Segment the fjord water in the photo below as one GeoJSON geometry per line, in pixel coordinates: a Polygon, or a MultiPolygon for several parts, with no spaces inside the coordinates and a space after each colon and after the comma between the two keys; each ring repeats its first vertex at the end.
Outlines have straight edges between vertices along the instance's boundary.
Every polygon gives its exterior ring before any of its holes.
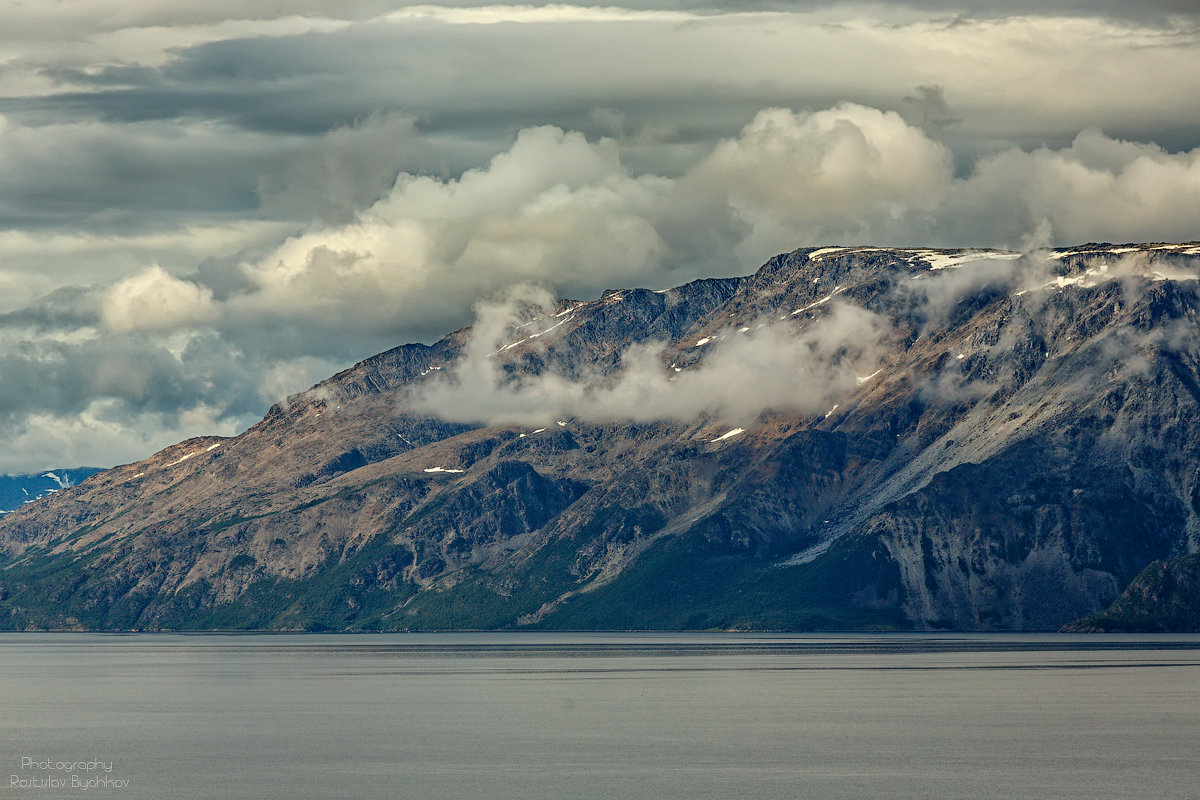
{"type": "Polygon", "coordinates": [[[0,798],[481,798],[1186,798],[1200,796],[1200,636],[603,634],[191,635],[0,634],[0,798]],[[108,779],[85,791],[77,785],[89,778],[108,779]],[[91,771],[69,762],[95,762],[91,771]]]}

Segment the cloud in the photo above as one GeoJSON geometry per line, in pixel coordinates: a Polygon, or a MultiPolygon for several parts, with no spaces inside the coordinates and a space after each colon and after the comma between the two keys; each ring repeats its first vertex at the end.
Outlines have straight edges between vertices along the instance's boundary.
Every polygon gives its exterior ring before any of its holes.
{"type": "Polygon", "coordinates": [[[944,192],[951,176],[949,151],[906,122],[898,114],[844,102],[829,110],[798,114],[781,107],[762,111],[733,139],[723,140],[693,173],[696,181],[712,183],[731,195],[739,206],[788,218],[811,220],[814,225],[828,226],[843,215],[859,215],[876,208],[897,205],[919,209],[931,206],[930,200],[944,192]]]}
{"type": "Polygon", "coordinates": [[[1106,239],[1191,239],[1200,205],[1200,151],[1170,155],[1155,145],[1125,142],[1087,130],[1064,150],[1007,150],[984,159],[969,176],[954,178],[949,150],[896,113],[844,103],[821,111],[764,110],[682,176],[632,173],[615,139],[589,140],[580,133],[547,126],[522,130],[508,149],[456,179],[401,172],[392,188],[348,225],[316,226],[242,267],[249,289],[224,304],[231,316],[300,321],[339,332],[326,341],[341,347],[340,336],[408,331],[430,337],[462,324],[473,299],[519,282],[539,282],[566,296],[588,297],[606,288],[675,285],[697,277],[745,273],[774,254],[806,243],[1020,247],[1033,235],[1054,244],[1106,239]]]}
{"type": "Polygon", "coordinates": [[[1069,147],[1057,151],[1042,147],[1030,153],[1012,148],[981,160],[971,177],[955,185],[938,210],[942,235],[954,241],[973,240],[978,243],[1013,241],[1045,220],[1051,225],[1053,241],[1062,244],[1091,241],[1187,241],[1198,237],[1195,221],[1200,218],[1200,149],[1170,154],[1155,144],[1128,142],[1106,136],[1096,128],[1081,131],[1069,147]]]}
{"type": "Polygon", "coordinates": [[[843,102],[825,111],[797,113],[784,109],[769,109],[758,113],[736,138],[724,140],[685,179],[688,184],[726,197],[734,214],[752,227],[750,252],[786,248],[785,241],[874,243],[896,216],[920,216],[932,209],[949,188],[952,175],[951,152],[894,113],[843,102]]]}
{"type": "Polygon", "coordinates": [[[229,222],[251,214],[256,206],[253,175],[282,143],[212,125],[177,126],[154,122],[120,128],[92,121],[32,125],[10,124],[0,129],[0,227],[35,230],[62,227],[73,233],[83,230],[110,232],[149,227],[151,221],[172,226],[183,217],[200,215],[229,222]]]}
{"type": "Polygon", "coordinates": [[[487,166],[450,180],[403,173],[390,191],[349,225],[312,229],[243,268],[255,290],[229,302],[238,313],[295,319],[321,317],[315,323],[358,330],[391,330],[402,325],[411,330],[443,332],[478,296],[521,281],[544,281],[575,292],[588,292],[649,278],[669,251],[654,223],[658,211],[668,206],[672,181],[655,176],[632,177],[623,167],[614,141],[589,142],[580,134],[546,127],[523,130],[509,149],[493,158],[487,166]]]}
{"type": "Polygon", "coordinates": [[[152,266],[143,272],[120,281],[109,288],[101,299],[101,321],[107,329],[118,333],[138,330],[164,330],[191,326],[213,320],[216,313],[211,290],[172,276],[160,267],[152,266]]]}
{"type": "Polygon", "coordinates": [[[195,17],[182,10],[132,18],[115,10],[102,43],[95,44],[97,18],[39,20],[37,31],[56,31],[74,46],[32,51],[39,39],[13,34],[6,76],[21,70],[29,84],[7,92],[3,109],[24,121],[101,120],[116,127],[130,121],[219,122],[257,132],[315,135],[379,113],[408,113],[451,148],[484,141],[490,151],[520,128],[542,123],[599,134],[588,122],[596,108],[610,108],[625,116],[631,131],[674,131],[676,140],[711,142],[731,134],[751,113],[766,106],[827,106],[838,99],[901,110],[914,87],[939,85],[955,106],[957,140],[977,154],[999,142],[1044,141],[1057,145],[1089,123],[1140,137],[1184,131],[1191,123],[1177,98],[1194,88],[1197,60],[1195,33],[1185,17],[1130,13],[1120,20],[1085,13],[1045,14],[1044,8],[1004,14],[977,3],[914,3],[872,7],[843,3],[773,4],[630,4],[643,9],[533,4],[454,7],[411,8],[366,18],[357,13],[273,19],[254,3],[230,19],[267,18],[189,37],[195,17]],[[621,41],[621,59],[611,58],[611,42],[621,41]]]}
{"type": "Polygon", "coordinates": [[[493,424],[544,424],[564,416],[593,422],[673,420],[686,423],[704,417],[748,425],[769,409],[812,414],[823,412],[853,391],[860,379],[876,370],[890,326],[883,317],[847,303],[832,302],[826,315],[810,325],[764,319],[750,324],[743,334],[731,328],[714,336],[701,363],[676,371],[663,358],[668,343],[645,341],[620,353],[618,371],[570,379],[550,372],[510,375],[499,355],[517,324],[523,321],[522,336],[539,333],[529,326],[530,308],[541,308],[544,330],[556,323],[544,291],[519,290],[500,303],[481,304],[465,354],[448,375],[439,374],[408,397],[410,408],[446,419],[493,424]]]}
{"type": "Polygon", "coordinates": [[[118,126],[93,121],[0,126],[0,235],[7,229],[28,236],[90,237],[93,241],[116,236],[154,236],[169,247],[171,237],[184,241],[193,229],[262,227],[266,221],[288,221],[290,231],[316,220],[344,222],[379,198],[401,171],[430,172],[442,169],[442,156],[429,140],[416,132],[412,118],[401,114],[372,114],[315,135],[270,136],[217,123],[142,122],[118,126]]]}
{"type": "Polygon", "coordinates": [[[223,343],[213,348],[214,336],[182,334],[166,337],[157,333],[130,335],[102,335],[94,330],[63,337],[42,337],[22,343],[19,332],[9,332],[0,351],[0,418],[10,420],[39,410],[58,415],[78,413],[97,399],[113,400],[132,413],[171,414],[200,402],[228,410],[232,416],[260,406],[252,391],[257,381],[251,366],[239,362],[223,343]],[[251,393],[249,407],[244,395],[251,393]]]}
{"type": "Polygon", "coordinates": [[[260,174],[257,192],[262,199],[262,212],[269,216],[337,223],[350,221],[358,212],[374,203],[393,183],[402,170],[410,173],[436,171],[441,165],[440,157],[429,141],[418,132],[411,117],[399,114],[374,114],[351,125],[340,126],[319,137],[302,142],[279,158],[279,166],[275,172],[260,174]]]}
{"type": "MultiPolygon", "coordinates": [[[[111,233],[102,235],[79,232],[66,233],[14,231],[0,232],[0,248],[5,256],[5,271],[28,297],[39,298],[57,291],[77,291],[91,285],[109,285],[146,268],[147,263],[156,263],[176,273],[200,266],[201,272],[215,269],[215,262],[276,245],[281,237],[294,230],[294,226],[252,220],[233,224],[207,226],[197,225],[175,230],[144,233],[111,233]]],[[[0,308],[10,304],[12,295],[0,299],[0,308]]]]}
{"type": "MultiPolygon", "coordinates": [[[[1193,30],[1182,22],[1166,27],[1085,15],[1079,3],[1051,4],[1067,16],[995,11],[979,3],[908,3],[871,11],[845,4],[630,3],[625,7],[468,4],[423,8],[411,3],[363,2],[336,11],[290,5],[287,15],[266,4],[116,5],[97,0],[63,11],[41,3],[13,12],[0,39],[6,77],[20,72],[32,83],[1,87],[0,228],[76,233],[184,232],[194,227],[286,219],[294,230],[315,220],[342,223],[370,204],[399,172],[458,177],[505,149],[520,129],[547,124],[596,139],[612,134],[630,173],[678,178],[764,107],[828,108],[841,99],[872,109],[911,111],[915,95],[938,118],[952,101],[957,125],[932,127],[966,173],[978,157],[1013,146],[1062,148],[1087,125],[1178,150],[1197,146],[1188,109],[1177,98],[1194,95],[1200,52],[1193,30]],[[611,59],[611,42],[622,41],[622,59],[611,59]],[[728,64],[713,53],[738,54],[728,64]]],[[[1156,20],[1167,3],[1143,17],[1156,20]]]]}
{"type": "Polygon", "coordinates": [[[865,240],[891,235],[901,218],[927,213],[950,188],[949,152],[896,114],[845,103],[817,113],[770,109],[757,114],[738,136],[719,143],[709,157],[680,177],[631,173],[616,139],[589,140],[580,133],[547,126],[522,130],[508,149],[455,180],[402,172],[390,191],[348,225],[315,227],[243,267],[253,290],[228,301],[230,313],[287,319],[304,318],[346,332],[391,330],[400,325],[434,335],[464,322],[464,311],[478,297],[520,282],[541,282],[568,296],[591,296],[604,289],[637,285],[670,286],[701,276],[743,273],[773,254],[805,242],[865,240]]]}
{"type": "Polygon", "coordinates": [[[925,130],[937,132],[962,120],[953,114],[945,97],[945,90],[942,85],[919,85],[912,94],[906,95],[901,99],[908,105],[906,117],[925,130]]]}
{"type": "MultiPolygon", "coordinates": [[[[259,419],[270,401],[263,394],[278,380],[277,365],[255,353],[243,354],[215,332],[134,331],[122,334],[84,328],[31,335],[22,328],[0,327],[0,438],[5,442],[0,471],[26,471],[81,463],[103,466],[144,457],[154,450],[197,434],[235,434],[259,419]]],[[[293,378],[302,386],[333,373],[341,363],[310,358],[291,365],[293,378]]]]}

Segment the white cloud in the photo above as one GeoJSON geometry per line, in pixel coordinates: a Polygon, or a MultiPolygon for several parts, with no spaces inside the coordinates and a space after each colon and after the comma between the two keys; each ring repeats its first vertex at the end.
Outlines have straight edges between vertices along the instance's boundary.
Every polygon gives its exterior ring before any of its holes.
{"type": "Polygon", "coordinates": [[[744,272],[776,252],[806,243],[852,236],[864,240],[893,229],[898,216],[926,213],[949,188],[950,174],[948,151],[896,115],[850,103],[825,111],[802,114],[776,108],[759,113],[738,137],[720,143],[709,158],[681,178],[630,174],[615,140],[588,141],[582,134],[549,127],[524,129],[509,149],[456,180],[401,173],[393,189],[350,224],[309,230],[244,268],[256,291],[233,302],[238,312],[297,317],[318,313],[353,328],[377,328],[404,319],[411,325],[453,324],[475,298],[519,282],[542,282],[570,295],[588,295],[609,287],[670,284],[701,276],[744,272]]]}
{"type": "Polygon", "coordinates": [[[763,110],[733,139],[722,141],[694,172],[695,180],[715,183],[750,213],[767,213],[787,218],[805,219],[818,226],[829,225],[845,215],[857,216],[871,210],[896,206],[921,210],[931,207],[945,190],[951,178],[951,153],[896,114],[843,102],[830,110],[799,114],[780,108],[763,110]]]}
{"type": "Polygon", "coordinates": [[[624,164],[619,143],[550,127],[528,128],[486,165],[452,180],[402,172],[391,190],[350,224],[318,227],[294,237],[269,254],[242,266],[254,290],[230,300],[225,310],[235,318],[258,316],[311,321],[346,332],[403,330],[439,333],[461,323],[474,299],[524,281],[544,284],[567,296],[591,296],[605,288],[674,285],[695,277],[744,273],[776,253],[807,244],[917,244],[1018,247],[1036,233],[1060,243],[1088,240],[1194,239],[1194,220],[1200,217],[1200,151],[1172,155],[1151,144],[1122,142],[1088,130],[1063,150],[1008,150],[986,158],[967,178],[953,178],[949,150],[894,113],[843,102],[820,112],[766,109],[683,176],[636,175],[624,164]]]}
{"type": "Polygon", "coordinates": [[[1064,244],[1091,241],[1186,241],[1200,237],[1200,148],[1187,152],[1170,154],[1154,144],[1126,142],[1108,137],[1096,129],[1081,131],[1070,147],[1058,151],[1042,147],[1030,153],[1011,149],[982,160],[971,177],[948,194],[939,212],[955,239],[1010,240],[1034,228],[1042,220],[1049,221],[1055,242],[1064,244]]]}
{"type": "Polygon", "coordinates": [[[122,333],[138,330],[166,330],[190,326],[211,321],[216,315],[212,290],[175,277],[156,265],[138,274],[119,281],[104,292],[101,301],[101,318],[104,325],[110,331],[122,333]]]}
{"type": "Polygon", "coordinates": [[[739,250],[747,256],[765,256],[772,250],[786,250],[796,242],[817,243],[841,242],[870,243],[891,233],[896,218],[921,216],[934,207],[950,186],[952,172],[950,151],[904,120],[898,114],[844,102],[829,110],[799,113],[784,109],[762,110],[734,139],[725,140],[684,179],[688,186],[725,195],[736,216],[750,224],[753,233],[739,250]]]}
{"type": "Polygon", "coordinates": [[[258,394],[265,403],[274,403],[285,399],[291,394],[313,385],[337,372],[341,365],[332,360],[309,357],[300,357],[276,363],[267,368],[259,381],[258,394]]]}
{"type": "Polygon", "coordinates": [[[258,290],[235,304],[248,312],[295,316],[320,312],[353,326],[373,327],[407,317],[415,322],[457,317],[477,296],[520,281],[541,281],[586,290],[648,278],[666,249],[655,227],[654,216],[665,204],[672,182],[655,176],[631,177],[623,167],[614,141],[588,142],[582,135],[546,127],[523,130],[510,149],[496,156],[487,167],[469,171],[455,181],[402,173],[391,192],[349,225],[314,230],[286,241],[278,250],[244,268],[258,290]]]}
{"type": "MultiPolygon", "coordinates": [[[[649,342],[631,347],[620,355],[621,369],[614,375],[597,374],[574,381],[549,372],[510,380],[495,355],[511,336],[518,310],[547,303],[550,297],[543,292],[525,290],[512,293],[505,302],[479,306],[472,336],[460,361],[447,375],[440,373],[407,398],[413,409],[448,419],[495,424],[538,424],[565,416],[596,422],[671,420],[688,422],[702,415],[732,423],[751,423],[765,410],[788,410],[815,415],[854,391],[861,376],[874,372],[883,353],[883,342],[890,328],[886,320],[859,307],[837,301],[830,304],[827,315],[805,327],[792,320],[751,324],[747,334],[735,334],[732,328],[714,337],[702,363],[677,372],[665,366],[663,355],[665,343],[649,342]]],[[[543,312],[546,328],[555,324],[554,316],[543,312]]],[[[521,333],[527,335],[534,329],[526,326],[521,333]]]]}

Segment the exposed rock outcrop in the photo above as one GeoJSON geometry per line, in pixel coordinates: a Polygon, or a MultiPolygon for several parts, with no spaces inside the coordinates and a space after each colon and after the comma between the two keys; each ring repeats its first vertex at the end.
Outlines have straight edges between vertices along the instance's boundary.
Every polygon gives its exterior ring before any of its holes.
{"type": "Polygon", "coordinates": [[[1101,613],[1087,616],[1066,625],[1062,630],[1070,632],[1200,632],[1200,555],[1190,555],[1168,560],[1157,560],[1148,565],[1107,609],[1101,613]]]}

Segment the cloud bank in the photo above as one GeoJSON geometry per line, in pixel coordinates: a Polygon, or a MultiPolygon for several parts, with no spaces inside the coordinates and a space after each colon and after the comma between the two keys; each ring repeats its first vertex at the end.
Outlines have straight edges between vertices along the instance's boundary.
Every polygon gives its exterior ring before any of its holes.
{"type": "Polygon", "coordinates": [[[1195,238],[1200,217],[1200,149],[1172,154],[1153,144],[1124,142],[1087,129],[1063,150],[1010,148],[981,160],[968,176],[954,177],[950,150],[896,113],[844,102],[821,111],[762,110],[736,136],[721,141],[682,176],[636,173],[624,163],[619,142],[546,126],[521,130],[514,143],[484,166],[450,179],[401,173],[392,188],[348,225],[312,229],[242,267],[251,288],[224,304],[229,312],[325,319],[340,330],[386,330],[398,321],[431,336],[459,322],[473,299],[520,282],[541,282],[569,296],[592,296],[604,289],[636,285],[663,288],[700,276],[744,273],[774,254],[804,244],[851,244],[1019,247],[1034,234],[1048,241],[1150,240],[1183,241],[1195,238]]]}
{"type": "MultiPolygon", "coordinates": [[[[845,102],[817,112],[767,108],[678,177],[635,172],[624,162],[620,142],[547,126],[523,129],[508,148],[454,179],[401,171],[380,197],[345,223],[318,224],[272,248],[180,275],[155,264],[113,282],[48,296],[8,315],[12,323],[38,326],[36,341],[29,326],[8,329],[21,354],[9,357],[5,376],[30,388],[51,380],[58,405],[77,416],[99,407],[111,426],[146,426],[148,402],[164,432],[131,440],[163,443],[204,430],[182,427],[185,420],[214,421],[213,429],[231,430],[252,422],[265,403],[332,372],[345,361],[410,339],[430,339],[463,323],[474,299],[519,283],[536,282],[566,296],[589,297],[614,286],[668,287],[701,276],[744,273],[774,253],[811,243],[1013,245],[1036,234],[1045,240],[1191,239],[1200,210],[1200,150],[1172,154],[1152,144],[1124,142],[1088,129],[1063,150],[1011,148],[980,160],[971,173],[955,178],[949,148],[896,113],[845,102]]],[[[504,402],[593,419],[615,408],[662,417],[683,395],[710,398],[694,412],[741,421],[776,403],[815,412],[848,385],[850,371],[824,363],[801,364],[771,331],[740,339],[761,349],[724,348],[710,359],[737,372],[706,385],[704,370],[665,381],[654,350],[626,354],[630,379],[600,390],[544,383],[504,402]],[[772,370],[759,354],[790,365],[780,390],[747,407],[723,387],[750,382],[753,369],[772,370]],[[802,376],[816,371],[828,390],[809,401],[802,376]]],[[[37,409],[13,397],[9,401],[9,431],[29,429],[37,409]]],[[[821,340],[797,352],[820,353],[821,340]]],[[[90,453],[118,452],[98,444],[90,453]]],[[[57,464],[71,451],[58,447],[57,464]]]]}
{"type": "Polygon", "coordinates": [[[0,39],[0,392],[0,471],[116,463],[196,433],[239,430],[260,416],[267,404],[374,352],[405,341],[430,340],[466,322],[476,299],[530,280],[577,298],[632,284],[661,289],[700,276],[745,274],[774,254],[805,245],[849,244],[1013,247],[1036,234],[1046,243],[1197,239],[1200,145],[1188,99],[1200,93],[1200,47],[1195,10],[1176,3],[994,3],[921,0],[877,6],[839,2],[554,4],[420,3],[365,0],[341,4],[162,3],[92,1],[12,7],[0,39]]]}

